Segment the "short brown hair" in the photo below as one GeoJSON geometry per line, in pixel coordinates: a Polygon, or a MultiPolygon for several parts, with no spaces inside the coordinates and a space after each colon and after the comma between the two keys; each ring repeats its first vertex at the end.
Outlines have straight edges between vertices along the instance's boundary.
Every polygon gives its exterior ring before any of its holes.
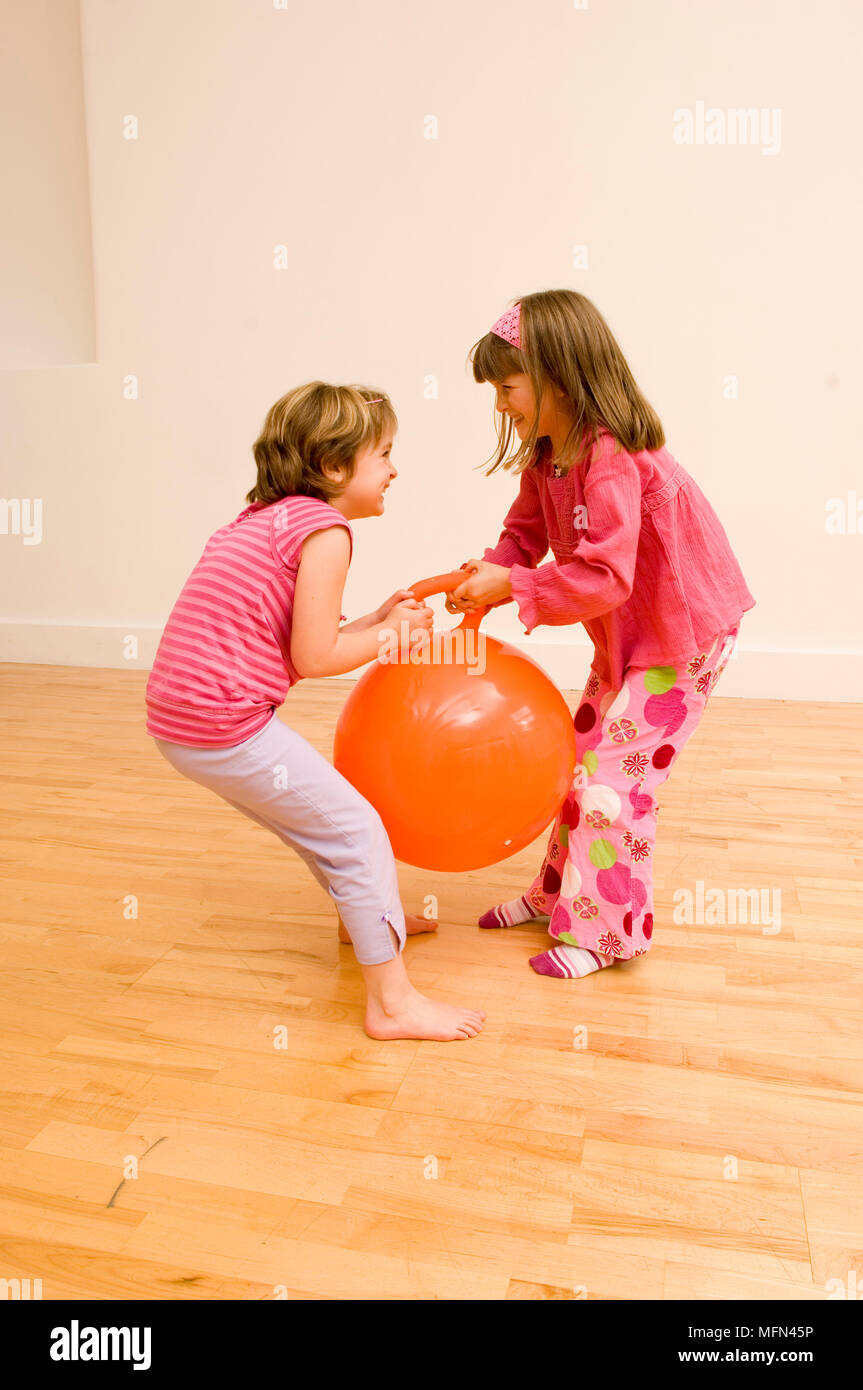
{"type": "MultiPolygon", "coordinates": [[[[512,373],[524,373],[530,378],[538,408],[545,385],[551,383],[564,391],[576,416],[564,446],[564,452],[573,448],[575,464],[586,458],[600,428],[607,429],[624,448],[631,452],[660,449],[666,442],[661,420],[638,388],[624,356],[608,324],[593,303],[582,294],[568,289],[536,292],[513,302],[520,303],[520,350],[490,331],[469,350],[475,382],[499,382],[512,373]]],[[[495,413],[499,444],[487,473],[500,466],[520,472],[531,463],[537,444],[536,420],[514,456],[506,458],[513,435],[512,421],[495,413]]]]}
{"type": "Polygon", "coordinates": [[[380,389],[356,385],[340,386],[314,380],[289,391],[271,406],[253,450],[258,480],[246,496],[247,502],[273,503],[283,497],[297,494],[315,497],[327,502],[341,493],[355,470],[357,454],[367,445],[376,446],[387,429],[397,429],[397,417],[388,396],[380,389]],[[321,466],[325,463],[346,468],[346,482],[339,483],[326,476],[321,466]]]}

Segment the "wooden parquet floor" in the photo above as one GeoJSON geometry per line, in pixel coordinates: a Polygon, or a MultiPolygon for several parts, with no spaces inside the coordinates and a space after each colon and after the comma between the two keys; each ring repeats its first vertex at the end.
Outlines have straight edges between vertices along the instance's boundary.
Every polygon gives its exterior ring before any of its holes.
{"type": "MultiPolygon", "coordinates": [[[[455,876],[399,867],[405,909],[419,912],[426,894],[438,897],[440,931],[407,941],[407,968],[420,990],[486,1009],[484,1032],[467,1042],[373,1042],[362,1030],[363,983],[350,947],[338,944],[334,906],[303,864],[275,838],[166,764],[143,728],[144,672],[10,665],[0,668],[4,724],[0,833],[3,893],[0,993],[0,1278],[42,1278],[44,1298],[115,1299],[817,1299],[863,1273],[863,987],[863,708],[716,698],[662,791],[655,870],[656,932],[648,955],[577,982],[541,979],[526,964],[546,938],[544,923],[493,933],[476,928],[479,912],[524,890],[540,861],[543,840],[496,868],[455,876]],[[765,931],[763,921],[674,923],[675,892],[754,889],[781,903],[781,930],[765,931]]],[[[326,754],[349,682],[303,681],[280,715],[326,754]]]]}

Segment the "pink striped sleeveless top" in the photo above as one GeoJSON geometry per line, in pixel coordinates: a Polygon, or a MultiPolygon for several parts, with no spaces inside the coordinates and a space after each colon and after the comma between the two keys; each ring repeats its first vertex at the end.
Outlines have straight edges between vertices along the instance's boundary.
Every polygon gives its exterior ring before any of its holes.
{"type": "Polygon", "coordinates": [[[146,687],[147,731],[155,737],[193,747],[231,747],[249,738],[266,724],[300,676],[290,661],[291,616],[302,543],[312,532],[338,524],[347,528],[353,546],[352,526],[336,508],[318,499],[293,494],[267,506],[256,502],[211,536],[169,615],[146,687]]]}

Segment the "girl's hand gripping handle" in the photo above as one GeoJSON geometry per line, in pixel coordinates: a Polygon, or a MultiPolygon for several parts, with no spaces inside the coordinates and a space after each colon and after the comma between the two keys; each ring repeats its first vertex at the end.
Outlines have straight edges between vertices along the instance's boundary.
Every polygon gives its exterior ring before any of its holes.
{"type": "MultiPolygon", "coordinates": [[[[465,581],[467,566],[461,569],[430,577],[410,585],[411,591],[419,601],[437,593],[449,593],[465,581]]],[[[484,605],[464,613],[462,622],[459,626],[467,628],[477,628],[481,620],[488,610],[488,606],[484,605]]]]}

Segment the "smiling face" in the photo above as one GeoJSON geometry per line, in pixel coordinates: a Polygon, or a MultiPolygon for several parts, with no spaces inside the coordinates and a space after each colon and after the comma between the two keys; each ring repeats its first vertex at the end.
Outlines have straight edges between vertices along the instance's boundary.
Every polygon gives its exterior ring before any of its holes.
{"type": "MultiPolygon", "coordinates": [[[[529,376],[523,373],[511,373],[498,383],[494,383],[496,398],[496,407],[502,414],[509,415],[520,438],[525,439],[536,413],[535,395],[529,376]]],[[[563,393],[554,390],[546,383],[541,400],[537,428],[537,436],[557,434],[561,420],[559,400],[563,398],[563,393]]]]}
{"type": "MultiPolygon", "coordinates": [[[[386,430],[377,445],[369,444],[358,452],[355,459],[355,471],[341,494],[331,500],[331,504],[349,520],[372,516],[382,515],[384,511],[384,494],[391,481],[397,476],[397,470],[391,461],[394,434],[386,430]]],[[[327,475],[338,481],[344,481],[344,469],[326,467],[327,475]]]]}

